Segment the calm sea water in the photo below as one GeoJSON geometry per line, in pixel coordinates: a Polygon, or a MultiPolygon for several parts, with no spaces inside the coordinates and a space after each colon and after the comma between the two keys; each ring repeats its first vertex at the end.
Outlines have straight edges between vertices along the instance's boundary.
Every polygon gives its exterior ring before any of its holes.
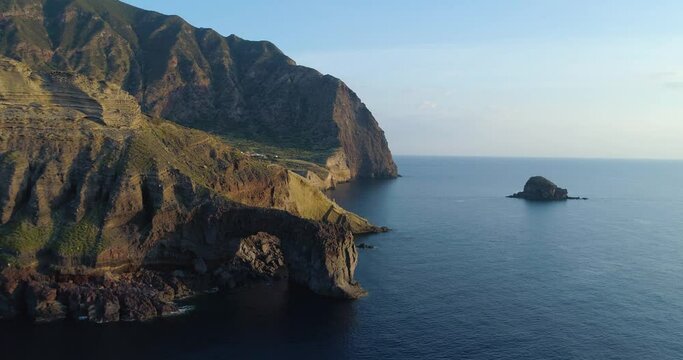
{"type": "Polygon", "coordinates": [[[361,250],[358,278],[370,295],[356,302],[335,301],[314,296],[304,289],[284,285],[262,286],[195,299],[196,310],[188,315],[149,322],[96,325],[84,323],[61,323],[44,325],[0,324],[0,349],[4,358],[57,357],[115,359],[144,357],[174,359],[196,358],[201,359],[280,357],[356,358],[579,359],[683,359],[683,161],[634,161],[401,157],[397,159],[403,177],[394,181],[361,182],[342,186],[331,195],[337,202],[379,224],[393,228],[391,233],[364,237],[359,240],[377,247],[371,250],[361,250]],[[543,175],[570,190],[571,195],[586,196],[591,200],[541,204],[503,197],[521,189],[528,176],[543,175]]]}

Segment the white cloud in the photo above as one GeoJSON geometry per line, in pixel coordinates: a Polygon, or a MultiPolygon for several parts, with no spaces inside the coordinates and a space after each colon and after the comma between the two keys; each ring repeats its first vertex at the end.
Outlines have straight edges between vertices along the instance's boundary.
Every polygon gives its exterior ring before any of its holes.
{"type": "Polygon", "coordinates": [[[438,103],[434,101],[426,100],[425,100],[421,102],[418,107],[418,110],[433,110],[437,108],[438,107],[438,103]]]}

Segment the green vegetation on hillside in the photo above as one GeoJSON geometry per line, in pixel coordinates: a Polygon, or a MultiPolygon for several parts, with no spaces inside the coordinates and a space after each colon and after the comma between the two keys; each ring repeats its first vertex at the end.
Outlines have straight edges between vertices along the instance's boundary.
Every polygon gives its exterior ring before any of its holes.
{"type": "Polygon", "coordinates": [[[294,159],[313,163],[324,166],[327,159],[334,154],[337,148],[330,148],[313,151],[314,150],[307,150],[301,147],[276,145],[270,144],[268,142],[248,139],[243,137],[226,135],[221,137],[228,143],[244,151],[244,152],[262,154],[272,159],[283,160],[289,160],[294,159]]]}
{"type": "Polygon", "coordinates": [[[99,235],[99,225],[94,221],[92,217],[84,217],[81,221],[66,226],[62,228],[57,238],[50,247],[58,254],[65,257],[96,256],[104,247],[99,235]]]}
{"type": "Polygon", "coordinates": [[[45,247],[51,238],[53,232],[51,226],[37,226],[26,221],[13,223],[0,227],[0,252],[9,252],[17,254],[33,254],[45,247]]]}
{"type": "Polygon", "coordinates": [[[347,211],[331,200],[320,191],[311,186],[304,178],[296,174],[290,172],[289,181],[290,186],[289,189],[291,199],[297,206],[297,210],[300,216],[308,219],[335,224],[348,224],[350,229],[355,233],[364,233],[372,231],[375,228],[367,220],[353,213],[347,211]]]}

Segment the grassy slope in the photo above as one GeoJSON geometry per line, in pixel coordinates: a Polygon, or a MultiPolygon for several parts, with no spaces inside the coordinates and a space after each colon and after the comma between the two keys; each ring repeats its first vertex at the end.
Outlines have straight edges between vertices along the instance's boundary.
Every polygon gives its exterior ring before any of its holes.
{"type": "Polygon", "coordinates": [[[367,220],[355,214],[345,210],[321,192],[308,184],[307,180],[293,172],[289,172],[289,187],[291,199],[297,206],[300,216],[308,219],[321,220],[337,224],[348,223],[351,230],[355,233],[363,233],[375,230],[374,226],[370,224],[367,220]]]}

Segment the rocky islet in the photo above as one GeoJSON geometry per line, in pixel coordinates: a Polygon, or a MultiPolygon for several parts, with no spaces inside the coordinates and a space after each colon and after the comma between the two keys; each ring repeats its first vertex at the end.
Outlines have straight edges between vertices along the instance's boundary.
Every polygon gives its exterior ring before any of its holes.
{"type": "Polygon", "coordinates": [[[580,200],[586,200],[586,198],[574,197],[569,196],[567,189],[561,188],[559,187],[551,181],[541,176],[533,176],[526,181],[523,191],[507,196],[510,198],[514,198],[523,199],[531,201],[549,201],[580,200]]]}

